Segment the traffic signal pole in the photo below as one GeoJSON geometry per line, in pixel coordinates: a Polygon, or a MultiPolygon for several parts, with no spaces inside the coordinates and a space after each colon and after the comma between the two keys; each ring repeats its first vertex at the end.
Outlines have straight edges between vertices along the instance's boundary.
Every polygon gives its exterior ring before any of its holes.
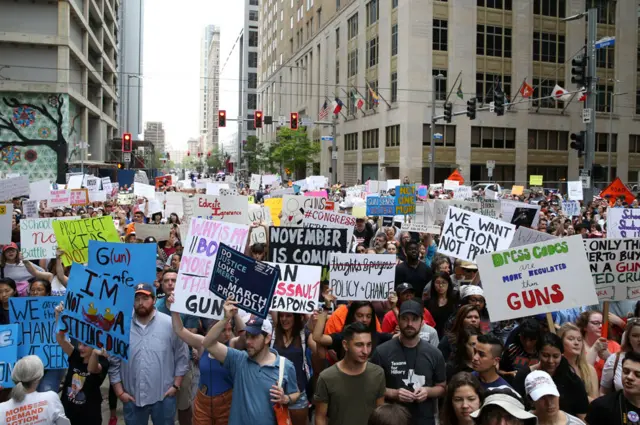
{"type": "Polygon", "coordinates": [[[591,118],[586,125],[586,132],[584,169],[588,171],[590,176],[588,188],[584,189],[584,197],[585,202],[592,202],[594,193],[593,168],[595,153],[596,103],[597,78],[596,71],[596,54],[597,20],[598,8],[590,8],[587,14],[588,19],[586,55],[588,59],[587,62],[587,91],[586,106],[591,112],[591,118]]]}

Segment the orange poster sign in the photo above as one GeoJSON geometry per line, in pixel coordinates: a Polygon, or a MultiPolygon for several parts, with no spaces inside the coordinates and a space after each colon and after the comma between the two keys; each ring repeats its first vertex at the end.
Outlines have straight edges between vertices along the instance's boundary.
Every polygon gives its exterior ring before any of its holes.
{"type": "Polygon", "coordinates": [[[459,170],[455,170],[447,179],[448,180],[452,180],[457,181],[461,184],[459,185],[463,185],[465,181],[461,174],[457,171],[459,170]]]}
{"type": "Polygon", "coordinates": [[[633,194],[626,186],[621,180],[620,178],[617,178],[599,194],[602,199],[609,195],[609,203],[612,207],[615,203],[616,199],[622,196],[625,197],[625,201],[629,204],[631,204],[635,198],[633,194]]]}
{"type": "Polygon", "coordinates": [[[170,186],[172,186],[172,176],[170,175],[164,175],[166,176],[155,177],[155,187],[157,191],[162,190],[170,186]]]}

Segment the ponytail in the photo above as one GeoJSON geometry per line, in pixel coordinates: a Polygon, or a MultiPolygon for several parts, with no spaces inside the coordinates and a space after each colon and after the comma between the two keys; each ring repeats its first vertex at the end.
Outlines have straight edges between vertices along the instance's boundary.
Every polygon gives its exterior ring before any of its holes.
{"type": "Polygon", "coordinates": [[[23,383],[19,382],[15,384],[15,386],[11,391],[11,398],[18,403],[22,402],[25,399],[26,395],[26,389],[23,383]]]}

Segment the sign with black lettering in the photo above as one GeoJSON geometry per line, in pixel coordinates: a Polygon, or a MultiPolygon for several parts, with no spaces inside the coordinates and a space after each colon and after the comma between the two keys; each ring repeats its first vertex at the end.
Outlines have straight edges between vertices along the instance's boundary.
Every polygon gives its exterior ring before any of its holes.
{"type": "Polygon", "coordinates": [[[384,301],[388,299],[390,292],[394,290],[395,280],[396,255],[366,254],[332,254],[329,268],[330,278],[330,286],[333,294],[340,300],[371,301],[384,301]]]}
{"type": "Polygon", "coordinates": [[[317,309],[320,296],[322,267],[316,266],[312,266],[289,264],[268,263],[276,268],[279,273],[277,282],[270,310],[293,313],[310,314],[317,309]]]}
{"type": "Polygon", "coordinates": [[[346,229],[315,228],[293,227],[276,227],[270,226],[269,239],[270,260],[279,263],[301,264],[306,265],[329,265],[329,257],[331,253],[346,253],[348,245],[346,229]]]}
{"type": "Polygon", "coordinates": [[[587,239],[583,240],[586,251],[591,273],[597,294],[600,301],[609,301],[632,300],[640,298],[640,239],[587,239]]]}

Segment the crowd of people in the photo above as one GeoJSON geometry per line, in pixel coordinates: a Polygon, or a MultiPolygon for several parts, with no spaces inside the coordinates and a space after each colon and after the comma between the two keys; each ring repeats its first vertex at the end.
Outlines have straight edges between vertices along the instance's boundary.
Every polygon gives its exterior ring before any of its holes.
{"type": "MultiPolygon", "coordinates": [[[[110,215],[116,220],[123,243],[157,243],[156,282],[136,282],[133,320],[131,324],[129,362],[124,362],[59,333],[55,339],[68,357],[68,369],[45,370],[41,359],[30,354],[13,365],[12,379],[16,387],[0,391],[0,415],[9,424],[102,424],[102,383],[109,377],[109,425],[117,424],[116,406],[122,405],[125,425],[146,425],[150,418],[155,425],[205,425],[281,424],[289,416],[291,425],[483,424],[640,425],[640,307],[630,300],[611,302],[606,317],[598,305],[554,312],[552,324],[545,315],[497,322],[491,320],[476,264],[438,254],[438,235],[403,232],[396,225],[383,226],[381,217],[358,217],[351,252],[373,255],[395,254],[395,290],[385,302],[336,300],[327,282],[323,282],[319,309],[308,315],[272,311],[266,319],[244,313],[231,297],[224,302],[224,319],[214,320],[171,311],[186,236],[179,215],[148,214],[148,203],[141,199],[134,205],[119,205],[116,200],[74,208],[41,208],[40,217],[80,216],[84,218],[110,215]],[[169,240],[136,239],[137,223],[173,224],[169,240]]],[[[24,260],[20,251],[21,199],[14,199],[13,242],[3,246],[0,258],[0,324],[10,324],[9,305],[10,297],[64,295],[71,267],[63,267],[60,250],[56,259],[24,260]]],[[[556,194],[531,193],[522,197],[505,196],[541,206],[536,230],[562,238],[580,233],[584,238],[605,238],[607,208],[628,206],[619,200],[611,206],[606,198],[583,203],[580,217],[564,216],[556,194]]],[[[268,243],[247,244],[246,254],[260,261],[270,261],[268,243]]],[[[327,188],[337,204],[350,209],[344,187],[327,188]]],[[[257,202],[269,197],[269,190],[251,191],[239,183],[238,194],[253,195],[257,202]]],[[[447,198],[445,191],[430,194],[431,198],[447,198]]],[[[64,303],[55,307],[56,318],[65,309],[64,303]]],[[[255,222],[250,227],[266,227],[264,222],[255,222]]]]}

